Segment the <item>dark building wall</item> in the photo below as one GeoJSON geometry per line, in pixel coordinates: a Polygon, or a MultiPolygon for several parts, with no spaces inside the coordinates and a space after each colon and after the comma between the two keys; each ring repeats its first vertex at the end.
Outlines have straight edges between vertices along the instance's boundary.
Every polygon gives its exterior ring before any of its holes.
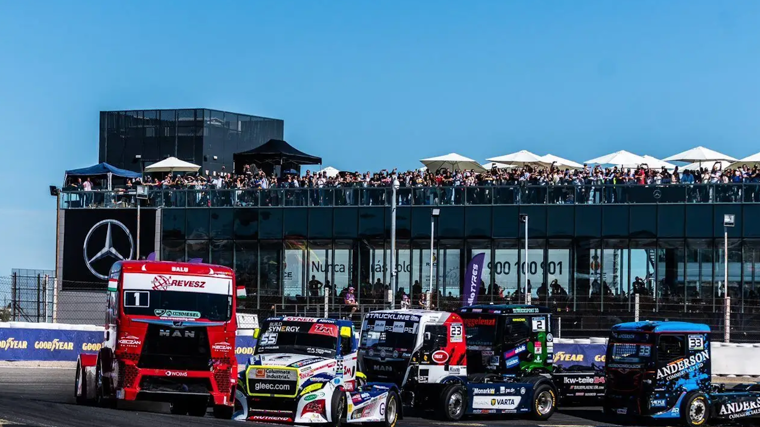
{"type": "Polygon", "coordinates": [[[232,170],[234,153],[253,149],[272,139],[283,139],[284,122],[280,120],[205,109],[181,109],[177,110],[144,110],[101,112],[100,121],[99,161],[109,163],[117,167],[141,172],[143,167],[151,164],[170,156],[201,165],[201,171],[221,171],[223,165],[228,172],[232,170]],[[137,154],[143,157],[136,160],[137,154]]]}
{"type": "Polygon", "coordinates": [[[203,170],[216,171],[221,171],[223,165],[228,173],[233,171],[233,157],[234,153],[250,150],[259,146],[272,139],[284,139],[284,122],[280,120],[249,116],[212,110],[206,110],[206,115],[203,145],[203,158],[201,164],[203,170]]]}

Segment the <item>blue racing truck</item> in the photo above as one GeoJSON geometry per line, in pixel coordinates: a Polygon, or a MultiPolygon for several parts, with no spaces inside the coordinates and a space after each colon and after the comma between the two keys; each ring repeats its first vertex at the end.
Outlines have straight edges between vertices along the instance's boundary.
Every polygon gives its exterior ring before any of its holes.
{"type": "Polygon", "coordinates": [[[611,330],[606,353],[606,389],[603,407],[605,413],[663,420],[678,420],[684,425],[692,427],[705,425],[709,421],[728,422],[751,417],[760,417],[760,384],[740,384],[727,391],[723,385],[715,385],[711,383],[710,327],[706,325],[685,322],[653,321],[643,321],[617,324],[611,330]]]}

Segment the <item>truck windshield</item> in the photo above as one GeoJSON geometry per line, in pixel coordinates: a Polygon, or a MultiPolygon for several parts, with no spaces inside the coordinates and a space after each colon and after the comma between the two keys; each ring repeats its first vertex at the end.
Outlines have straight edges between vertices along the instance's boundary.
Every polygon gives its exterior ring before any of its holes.
{"type": "Polygon", "coordinates": [[[652,346],[650,334],[630,333],[613,333],[609,341],[609,345],[611,349],[610,354],[610,361],[616,363],[643,363],[649,361],[652,356],[652,346]]]}
{"type": "Polygon", "coordinates": [[[363,325],[360,346],[364,349],[373,349],[386,348],[394,350],[405,351],[409,352],[414,348],[419,327],[419,321],[413,320],[396,320],[366,319],[363,325]]]}
{"type": "Polygon", "coordinates": [[[487,315],[480,315],[462,314],[465,327],[467,342],[468,347],[491,346],[495,345],[497,324],[497,316],[487,315]]]}
{"type": "Polygon", "coordinates": [[[229,321],[232,313],[232,285],[230,277],[224,279],[209,277],[175,276],[157,276],[142,274],[125,274],[123,280],[123,310],[126,315],[134,315],[156,317],[164,319],[190,321],[203,319],[211,321],[229,321]]]}
{"type": "Polygon", "coordinates": [[[337,348],[338,336],[338,328],[337,324],[306,322],[280,321],[265,321],[261,329],[262,334],[259,339],[255,354],[290,353],[328,357],[335,357],[337,348]]]}

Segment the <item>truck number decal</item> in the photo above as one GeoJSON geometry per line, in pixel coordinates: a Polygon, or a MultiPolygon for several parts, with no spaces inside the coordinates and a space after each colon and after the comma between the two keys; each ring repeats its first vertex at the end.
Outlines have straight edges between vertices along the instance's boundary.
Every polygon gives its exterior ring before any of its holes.
{"type": "Polygon", "coordinates": [[[267,332],[262,337],[261,341],[261,345],[267,346],[274,345],[275,345],[277,341],[278,335],[277,333],[267,332]]]}
{"type": "Polygon", "coordinates": [[[150,307],[150,291],[124,291],[124,307],[150,307]]]}
{"type": "Polygon", "coordinates": [[[463,329],[462,324],[456,323],[458,324],[452,324],[450,327],[450,342],[455,343],[462,342],[463,333],[463,329]]]}
{"type": "Polygon", "coordinates": [[[704,350],[704,340],[703,336],[699,335],[689,335],[688,338],[688,349],[691,350],[700,350],[698,351],[704,350]]]}
{"type": "Polygon", "coordinates": [[[536,317],[532,318],[532,328],[533,332],[541,332],[546,331],[546,322],[545,317],[536,317]]]}

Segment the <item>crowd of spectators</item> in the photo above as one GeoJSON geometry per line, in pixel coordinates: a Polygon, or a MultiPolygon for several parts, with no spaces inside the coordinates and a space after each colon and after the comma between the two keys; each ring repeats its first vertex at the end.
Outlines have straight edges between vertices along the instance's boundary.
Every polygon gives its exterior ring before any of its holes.
{"type": "MultiPolygon", "coordinates": [[[[706,164],[700,170],[680,170],[677,166],[674,170],[660,169],[651,169],[643,165],[636,168],[585,166],[581,169],[564,169],[560,167],[536,168],[530,166],[508,169],[493,168],[481,173],[470,170],[456,170],[442,169],[431,171],[423,169],[400,172],[396,169],[377,172],[341,172],[333,177],[324,172],[313,172],[308,170],[301,176],[287,173],[280,177],[246,166],[243,174],[229,174],[224,169],[218,174],[205,175],[200,173],[168,174],[162,178],[145,175],[144,182],[127,180],[123,187],[129,189],[136,185],[142,184],[162,189],[243,189],[357,187],[390,187],[396,179],[401,187],[447,187],[504,186],[525,184],[534,185],[608,185],[629,184],[648,185],[677,184],[706,184],[760,182],[760,170],[757,166],[749,167],[745,165],[736,169],[724,169],[717,163],[710,167],[706,164]]],[[[105,189],[105,179],[95,185],[91,179],[76,178],[69,182],[66,189],[72,191],[105,189]]]]}
{"type": "MultiPolygon", "coordinates": [[[[122,184],[113,186],[116,192],[130,194],[136,185],[143,184],[154,190],[163,190],[167,195],[153,198],[163,205],[202,205],[214,203],[221,205],[248,205],[252,204],[301,206],[307,203],[311,205],[373,205],[387,203],[385,191],[370,191],[358,192],[351,189],[386,189],[398,180],[400,204],[461,204],[463,200],[470,204],[485,203],[493,198],[498,198],[500,203],[610,203],[626,201],[625,186],[631,185],[712,184],[760,183],[760,169],[756,166],[744,166],[734,169],[722,168],[719,162],[696,170],[650,169],[644,165],[634,168],[590,166],[586,165],[581,169],[566,169],[559,167],[536,168],[529,166],[510,169],[493,169],[478,173],[473,170],[413,170],[400,172],[396,169],[377,172],[341,172],[334,176],[308,170],[302,175],[284,173],[281,178],[246,165],[242,174],[231,174],[222,169],[221,173],[167,174],[161,178],[146,175],[143,180],[127,180],[122,184]],[[198,190],[186,202],[178,190],[198,190]],[[259,191],[267,196],[259,201],[259,191]],[[211,194],[209,190],[228,190],[211,194]],[[281,193],[279,189],[295,190],[281,193]],[[423,190],[432,186],[433,191],[423,190]],[[295,191],[299,189],[315,191],[295,191]]],[[[704,201],[720,196],[722,201],[737,201],[741,196],[760,201],[760,192],[756,191],[742,196],[737,189],[726,189],[723,193],[714,194],[712,190],[701,192],[696,190],[688,196],[695,201],[704,201]]],[[[107,190],[107,180],[73,178],[64,189],[68,191],[107,190]]]]}

